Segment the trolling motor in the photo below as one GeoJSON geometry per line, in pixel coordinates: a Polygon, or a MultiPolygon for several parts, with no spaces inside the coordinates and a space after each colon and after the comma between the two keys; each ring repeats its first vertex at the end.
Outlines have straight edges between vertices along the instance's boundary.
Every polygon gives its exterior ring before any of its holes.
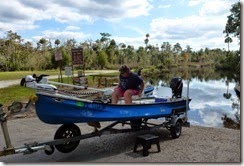
{"type": "Polygon", "coordinates": [[[38,77],[35,73],[31,76],[32,75],[28,75],[21,79],[20,85],[22,86],[26,86],[26,82],[36,81],[36,83],[41,83],[43,81],[44,77],[48,76],[50,75],[42,74],[39,76],[38,77]]]}
{"type": "Polygon", "coordinates": [[[34,74],[32,75],[28,75],[21,79],[20,84],[22,86],[24,86],[30,88],[38,89],[42,90],[55,91],[57,90],[57,87],[53,85],[49,84],[48,83],[48,79],[44,77],[47,76],[49,76],[43,74],[38,77],[34,74]]]}
{"type": "Polygon", "coordinates": [[[39,76],[38,76],[34,73],[32,76],[35,78],[37,83],[41,83],[41,81],[42,81],[44,77],[48,76],[50,75],[42,74],[39,76]]]}
{"type": "Polygon", "coordinates": [[[181,78],[177,77],[173,77],[171,80],[170,85],[171,90],[172,88],[172,98],[180,98],[182,97],[182,93],[183,83],[181,78]]]}

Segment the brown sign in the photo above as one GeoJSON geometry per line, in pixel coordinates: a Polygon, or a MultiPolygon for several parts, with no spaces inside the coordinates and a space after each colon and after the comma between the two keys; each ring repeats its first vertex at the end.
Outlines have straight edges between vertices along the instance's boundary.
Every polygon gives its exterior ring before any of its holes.
{"type": "Polygon", "coordinates": [[[55,53],[55,61],[59,61],[63,59],[60,51],[58,50],[56,50],[55,53]]]}
{"type": "Polygon", "coordinates": [[[72,64],[75,65],[79,65],[83,64],[83,49],[81,48],[77,48],[75,49],[71,49],[72,57],[72,64]]]}

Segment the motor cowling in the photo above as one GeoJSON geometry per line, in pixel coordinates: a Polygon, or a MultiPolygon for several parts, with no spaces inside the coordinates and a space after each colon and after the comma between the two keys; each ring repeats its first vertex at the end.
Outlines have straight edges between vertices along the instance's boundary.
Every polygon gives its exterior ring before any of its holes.
{"type": "Polygon", "coordinates": [[[172,90],[172,98],[180,98],[182,97],[182,93],[183,83],[181,78],[177,77],[173,77],[170,82],[170,87],[172,90]]]}
{"type": "Polygon", "coordinates": [[[36,81],[36,80],[33,76],[29,75],[28,75],[25,77],[25,81],[28,82],[36,81]]]}

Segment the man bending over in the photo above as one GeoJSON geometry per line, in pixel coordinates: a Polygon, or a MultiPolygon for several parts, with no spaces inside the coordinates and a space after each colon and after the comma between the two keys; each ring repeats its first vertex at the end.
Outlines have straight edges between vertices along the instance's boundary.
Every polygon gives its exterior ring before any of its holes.
{"type": "Polygon", "coordinates": [[[124,97],[125,103],[126,104],[131,104],[132,102],[132,95],[137,95],[140,97],[141,97],[144,87],[144,82],[142,78],[138,75],[130,70],[130,68],[126,65],[122,65],[119,70],[120,72],[119,78],[119,82],[118,87],[115,88],[113,93],[112,96],[112,104],[117,104],[120,97],[124,97]]]}

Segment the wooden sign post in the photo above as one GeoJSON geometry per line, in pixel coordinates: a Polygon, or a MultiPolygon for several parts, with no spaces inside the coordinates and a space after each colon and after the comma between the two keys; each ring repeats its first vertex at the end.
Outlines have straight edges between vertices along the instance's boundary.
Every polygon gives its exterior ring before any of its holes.
{"type": "Polygon", "coordinates": [[[83,65],[83,74],[85,75],[84,69],[85,70],[84,64],[85,66],[83,54],[83,49],[81,48],[74,48],[72,50],[71,48],[72,62],[73,67],[75,65],[83,65]]]}
{"type": "Polygon", "coordinates": [[[54,57],[56,62],[57,60],[59,64],[59,65],[61,80],[62,84],[63,83],[62,74],[62,69],[61,62],[63,58],[61,53],[59,49],[56,49],[55,53],[55,57],[54,57]]]}

